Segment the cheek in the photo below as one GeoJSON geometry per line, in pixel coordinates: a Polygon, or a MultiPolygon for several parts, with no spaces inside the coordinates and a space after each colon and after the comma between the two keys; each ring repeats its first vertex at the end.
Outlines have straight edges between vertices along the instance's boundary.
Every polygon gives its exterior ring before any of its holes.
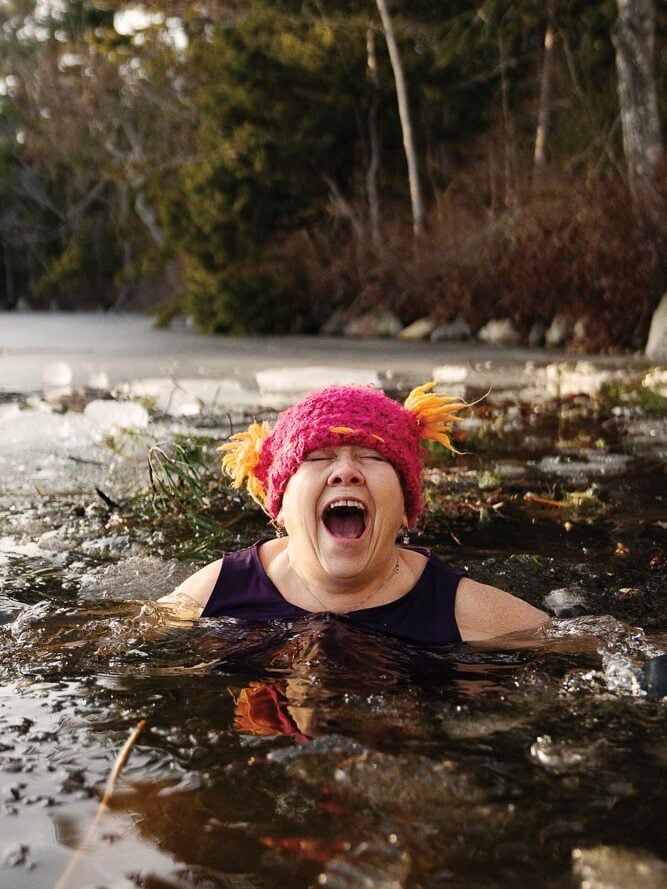
{"type": "Polygon", "coordinates": [[[313,508],[312,501],[313,496],[311,484],[297,472],[290,479],[285,489],[280,509],[276,519],[279,526],[285,528],[294,527],[302,523],[305,516],[310,514],[313,508]]]}

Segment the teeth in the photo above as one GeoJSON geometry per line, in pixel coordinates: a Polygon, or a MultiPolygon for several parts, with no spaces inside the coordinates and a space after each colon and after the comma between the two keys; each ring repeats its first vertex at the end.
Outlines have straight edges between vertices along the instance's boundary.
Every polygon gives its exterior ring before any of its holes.
{"type": "Polygon", "coordinates": [[[355,500],[341,499],[331,503],[327,506],[327,510],[339,507],[355,508],[365,513],[365,508],[363,504],[355,500]]]}

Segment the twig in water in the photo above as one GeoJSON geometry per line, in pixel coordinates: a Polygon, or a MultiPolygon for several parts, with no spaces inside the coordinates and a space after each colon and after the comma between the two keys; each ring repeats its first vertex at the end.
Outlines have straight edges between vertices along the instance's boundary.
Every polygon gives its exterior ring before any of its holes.
{"type": "Polygon", "coordinates": [[[91,842],[99,824],[108,809],[110,800],[113,794],[116,783],[128,759],[132,749],[140,733],[145,725],[145,720],[141,720],[135,727],[120,751],[116,759],[106,784],[105,789],[94,818],[83,839],[77,848],[57,883],[54,889],[65,889],[76,869],[82,856],[91,842]]]}
{"type": "Polygon", "coordinates": [[[96,494],[100,497],[107,506],[113,509],[121,509],[120,505],[116,502],[100,488],[96,486],[95,490],[96,494]]]}
{"type": "Polygon", "coordinates": [[[541,497],[536,495],[531,492],[526,492],[524,495],[524,500],[527,501],[556,508],[567,508],[568,504],[564,502],[553,500],[555,499],[541,497]]]}

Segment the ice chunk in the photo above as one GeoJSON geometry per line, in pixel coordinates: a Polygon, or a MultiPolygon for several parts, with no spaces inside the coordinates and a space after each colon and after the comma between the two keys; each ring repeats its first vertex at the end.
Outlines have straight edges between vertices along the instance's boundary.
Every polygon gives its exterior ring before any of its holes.
{"type": "Polygon", "coordinates": [[[72,381],[72,371],[70,366],[64,361],[56,361],[49,364],[43,369],[42,378],[43,386],[60,388],[69,386],[72,381]]]}
{"type": "Polygon", "coordinates": [[[25,410],[11,415],[3,422],[3,434],[0,438],[0,454],[13,456],[30,452],[53,456],[78,454],[94,444],[94,430],[82,415],[70,413],[63,415],[42,411],[25,410]]]}
{"type": "Polygon", "coordinates": [[[107,373],[103,370],[91,370],[88,375],[87,381],[87,385],[89,388],[101,390],[109,390],[110,387],[107,373]]]}
{"type": "Polygon", "coordinates": [[[615,379],[622,377],[622,372],[599,369],[589,362],[578,362],[573,366],[566,363],[551,364],[546,367],[544,373],[547,388],[552,396],[562,398],[579,394],[593,396],[598,394],[604,385],[615,379]]]}
{"type": "Polygon", "coordinates": [[[105,432],[110,433],[120,429],[144,429],[148,426],[149,418],[148,413],[142,405],[134,402],[122,402],[110,400],[95,400],[86,405],[84,412],[84,417],[97,428],[105,432]]]}
{"type": "Polygon", "coordinates": [[[575,588],[561,588],[552,590],[544,599],[544,604],[546,608],[559,617],[574,617],[586,613],[585,601],[580,591],[575,588]]]}
{"type": "Polygon", "coordinates": [[[573,870],[581,889],[663,889],[667,884],[667,863],[647,852],[642,850],[608,846],[595,846],[588,848],[577,848],[572,851],[573,870]]]}
{"type": "Polygon", "coordinates": [[[609,690],[637,697],[645,696],[644,679],[641,668],[630,658],[623,654],[616,652],[612,653],[602,652],[603,669],[606,682],[609,690]]]}
{"type": "Polygon", "coordinates": [[[261,394],[282,393],[301,394],[334,384],[353,385],[367,385],[380,386],[379,376],[376,371],[366,368],[345,368],[325,366],[309,366],[311,367],[266,369],[256,373],[256,380],[261,394]]]}
{"type": "Polygon", "coordinates": [[[11,537],[0,537],[0,553],[14,555],[19,555],[30,558],[37,558],[52,555],[46,552],[35,542],[21,543],[11,537]]]}
{"type": "Polygon", "coordinates": [[[10,403],[8,404],[0,404],[0,422],[2,422],[6,419],[17,416],[21,410],[17,404],[10,403]]]}
{"type": "Polygon", "coordinates": [[[79,577],[80,596],[97,599],[120,598],[139,600],[154,600],[165,594],[169,593],[193,572],[194,567],[175,560],[164,560],[154,556],[130,556],[118,562],[95,567],[79,577]]]}
{"type": "Polygon", "coordinates": [[[590,765],[593,759],[593,748],[589,745],[578,745],[553,739],[547,734],[536,738],[535,742],[531,745],[530,752],[534,760],[547,770],[556,773],[562,773],[578,770],[590,765]]]}
{"type": "Polygon", "coordinates": [[[434,367],[432,373],[432,377],[437,383],[448,384],[456,384],[463,383],[467,378],[469,374],[469,370],[466,365],[456,364],[445,365],[434,367]]]}
{"type": "Polygon", "coordinates": [[[244,389],[239,380],[228,378],[197,378],[176,380],[169,378],[149,378],[124,384],[122,391],[131,397],[148,399],[153,405],[155,410],[173,417],[181,417],[196,416],[202,413],[219,411],[231,406],[252,404],[257,401],[257,394],[244,389]]]}

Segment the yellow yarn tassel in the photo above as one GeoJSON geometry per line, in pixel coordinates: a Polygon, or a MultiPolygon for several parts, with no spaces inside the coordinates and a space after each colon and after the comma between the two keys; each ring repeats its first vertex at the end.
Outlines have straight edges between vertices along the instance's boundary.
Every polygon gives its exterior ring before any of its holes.
{"type": "Polygon", "coordinates": [[[443,396],[431,391],[436,383],[432,381],[412,390],[404,402],[404,407],[416,416],[421,437],[428,440],[436,441],[454,453],[461,453],[452,444],[451,439],[452,425],[462,419],[456,413],[471,406],[460,398],[443,396]]]}
{"type": "Polygon", "coordinates": [[[230,437],[229,441],[219,447],[217,451],[225,453],[222,459],[222,471],[232,478],[231,484],[233,488],[241,488],[245,482],[249,494],[262,506],[266,496],[265,488],[253,473],[259,463],[263,442],[272,429],[266,421],[261,424],[253,422],[245,432],[236,433],[230,437]]]}

